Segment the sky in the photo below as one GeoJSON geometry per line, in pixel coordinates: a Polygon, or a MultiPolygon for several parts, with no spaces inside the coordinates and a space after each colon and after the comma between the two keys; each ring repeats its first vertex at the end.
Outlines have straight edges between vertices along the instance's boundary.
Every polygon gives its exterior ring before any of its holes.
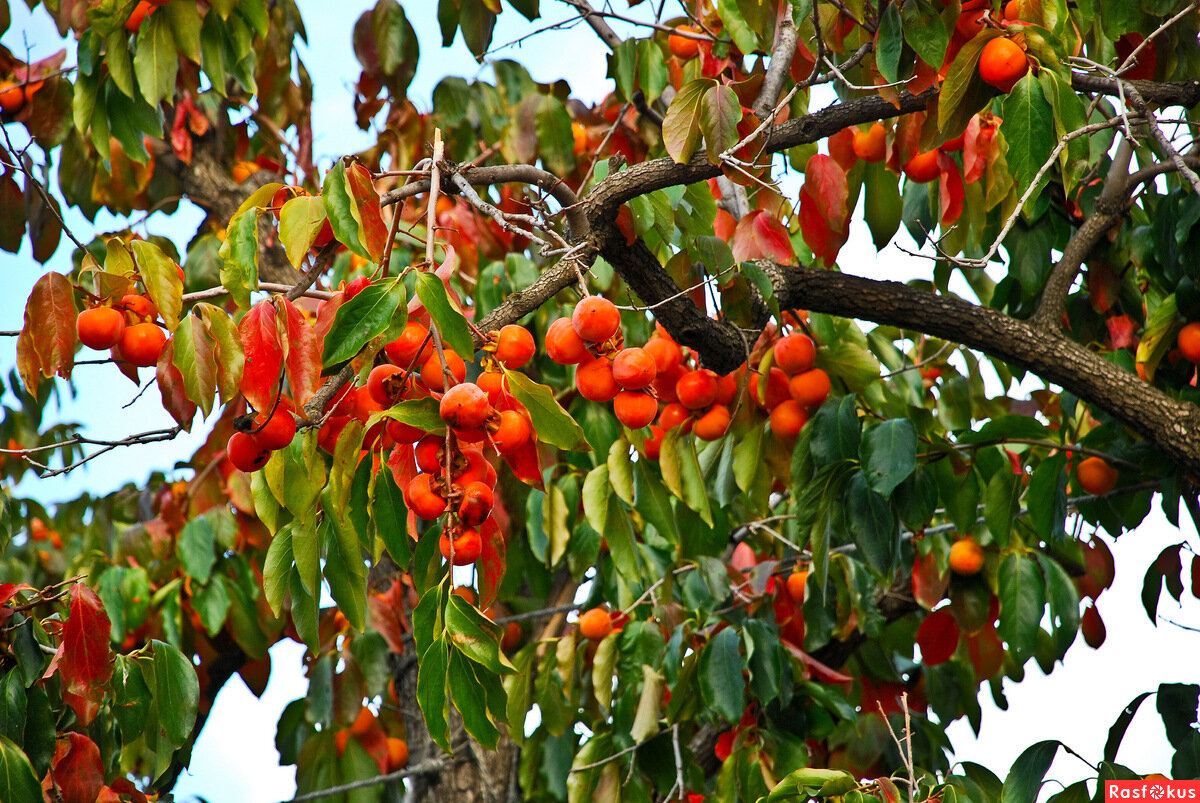
{"type": "MultiPolygon", "coordinates": [[[[1197,535],[1189,523],[1176,531],[1156,509],[1145,524],[1111,544],[1116,557],[1117,575],[1114,587],[1101,595],[1098,606],[1108,628],[1108,641],[1101,650],[1091,650],[1079,639],[1049,678],[1030,662],[1023,683],[1007,685],[1008,711],[998,710],[985,692],[982,737],[976,740],[965,720],[952,724],[949,731],[959,760],[980,762],[1002,775],[1024,748],[1043,738],[1058,738],[1092,761],[1099,760],[1110,724],[1133,697],[1164,682],[1195,682],[1194,656],[1200,653],[1200,635],[1161,622],[1154,628],[1139,605],[1141,574],[1163,547],[1184,540],[1196,547],[1197,535]]],[[[225,686],[194,749],[192,766],[175,788],[180,799],[271,801],[289,799],[294,792],[294,769],[280,766],[273,746],[275,723],[284,705],[305,693],[306,683],[300,671],[301,646],[286,640],[271,650],[275,668],[264,696],[257,700],[236,677],[225,686]]],[[[319,166],[328,167],[339,155],[367,146],[371,139],[354,126],[350,103],[359,68],[349,44],[351,28],[360,13],[374,5],[362,0],[298,0],[310,39],[300,53],[314,78],[314,151],[319,166]]],[[[111,366],[79,366],[75,375],[82,391],[78,405],[68,399],[60,413],[63,419],[82,421],[94,437],[127,436],[134,420],[139,430],[171,425],[153,388],[129,409],[123,408],[137,390],[111,366]]],[[[595,102],[610,91],[604,48],[588,27],[579,25],[567,31],[537,37],[494,54],[521,61],[538,81],[568,78],[576,97],[595,102]]],[[[194,432],[171,442],[115,451],[66,476],[44,481],[25,480],[16,491],[47,501],[71,498],[84,489],[103,494],[128,481],[143,482],[151,469],[171,471],[178,456],[189,454],[207,429],[197,421],[194,432]]],[[[422,56],[409,96],[425,110],[434,87],[444,76],[488,77],[458,38],[450,50],[442,50],[432,1],[402,2],[421,43],[422,56]]],[[[930,263],[905,255],[893,245],[876,255],[864,224],[857,219],[839,262],[845,272],[898,280],[928,275],[930,263]]],[[[1117,759],[1143,772],[1169,770],[1169,748],[1149,700],[1132,724],[1117,759]]],[[[0,272],[7,286],[0,298],[0,330],[20,328],[23,302],[40,272],[26,253],[0,256],[0,272]]],[[[23,51],[27,40],[36,58],[63,46],[42,11],[30,15],[22,3],[10,3],[14,23],[2,41],[15,51],[23,51]]],[[[199,217],[193,209],[182,224],[157,214],[146,223],[150,232],[173,237],[182,250],[199,217]]],[[[1200,625],[1200,604],[1186,596],[1183,611],[1164,594],[1159,614],[1192,625],[1200,625]]],[[[1060,756],[1048,775],[1065,784],[1094,773],[1075,758],[1060,756]]],[[[493,46],[518,38],[532,29],[516,12],[501,16],[493,46]]],[[[569,17],[564,3],[542,0],[543,24],[569,17]]],[[[6,375],[15,362],[13,340],[0,341],[0,370],[6,375]]],[[[86,242],[94,230],[77,214],[68,224],[86,242]]],[[[101,217],[96,231],[116,230],[125,222],[101,217]]],[[[68,250],[63,246],[51,267],[66,271],[68,250]]],[[[898,237],[906,247],[914,247],[903,232],[898,237]]],[[[618,34],[629,30],[615,23],[618,34]]]]}

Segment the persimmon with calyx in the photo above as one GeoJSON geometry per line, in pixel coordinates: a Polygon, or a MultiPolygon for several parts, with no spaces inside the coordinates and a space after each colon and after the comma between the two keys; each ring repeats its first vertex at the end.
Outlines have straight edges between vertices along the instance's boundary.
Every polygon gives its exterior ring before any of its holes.
{"type": "Polygon", "coordinates": [[[1028,70],[1028,60],[1024,50],[1011,39],[1000,37],[989,41],[981,52],[979,62],[979,73],[982,80],[1004,93],[1009,92],[1028,70]]]}
{"type": "Polygon", "coordinates": [[[812,340],[804,334],[794,333],[784,337],[775,343],[773,347],[774,362],[787,374],[792,375],[810,370],[815,363],[816,353],[816,347],[812,340]]]}
{"type": "Polygon", "coordinates": [[[694,58],[699,54],[700,41],[684,34],[698,34],[699,32],[694,26],[680,25],[674,28],[674,32],[668,36],[668,48],[675,57],[686,61],[694,58]]]}
{"type": "Polygon", "coordinates": [[[463,524],[472,527],[482,524],[491,513],[494,505],[494,497],[493,490],[484,482],[472,482],[463,489],[463,495],[459,505],[459,517],[463,524]]]}
{"type": "Polygon", "coordinates": [[[656,416],[658,411],[656,398],[642,391],[633,391],[621,390],[613,400],[613,411],[620,422],[631,429],[640,429],[650,424],[656,416]]]}
{"type": "Polygon", "coordinates": [[[282,401],[268,420],[263,412],[254,419],[254,431],[252,435],[255,441],[264,448],[272,451],[284,448],[290,444],[297,431],[296,423],[290,411],[282,401]]]}
{"type": "Polygon", "coordinates": [[[1193,322],[1184,326],[1180,331],[1177,337],[1177,347],[1184,358],[1195,364],[1200,364],[1200,322],[1193,322]]]}
{"type": "Polygon", "coordinates": [[[971,576],[979,573],[983,566],[984,560],[984,551],[977,541],[970,537],[964,537],[953,544],[950,551],[949,560],[950,569],[957,574],[964,576],[971,576]]]}
{"type": "Polygon", "coordinates": [[[403,368],[413,365],[419,366],[426,360],[433,349],[429,339],[429,331],[423,324],[418,321],[409,320],[405,325],[399,336],[394,340],[385,345],[384,350],[387,357],[392,363],[403,368]]]}
{"type": "Polygon", "coordinates": [[[441,460],[441,450],[446,440],[441,435],[428,435],[421,439],[417,444],[414,450],[415,461],[419,469],[424,472],[433,474],[439,472],[443,466],[441,460]]]}
{"type": "Polygon", "coordinates": [[[790,397],[788,375],[780,367],[772,366],[769,371],[765,389],[761,389],[760,374],[756,373],[751,374],[749,385],[750,395],[757,405],[766,409],[770,410],[790,397]]]}
{"type": "Polygon", "coordinates": [[[1090,494],[1098,496],[1104,496],[1110,493],[1116,486],[1120,473],[1101,457],[1093,456],[1080,462],[1076,469],[1076,473],[1079,483],[1083,490],[1090,494]]]}
{"type": "Polygon", "coordinates": [[[938,163],[938,149],[926,152],[919,152],[906,162],[903,167],[903,171],[908,179],[916,183],[927,183],[936,179],[940,174],[940,169],[938,163]]]}
{"type": "Polygon", "coordinates": [[[881,123],[873,123],[867,131],[855,128],[853,132],[852,147],[855,154],[859,158],[867,162],[882,162],[886,157],[886,130],[881,123]]]}
{"type": "Polygon", "coordinates": [[[822,405],[830,393],[831,385],[828,374],[823,369],[816,368],[793,376],[789,382],[788,387],[791,398],[807,409],[813,409],[822,405]]]}
{"type": "Polygon", "coordinates": [[[576,305],[571,317],[572,326],[582,340],[593,343],[604,342],[616,334],[620,326],[620,312],[612,302],[601,296],[587,296],[576,305]]]}
{"type": "Polygon", "coordinates": [[[607,402],[612,400],[621,389],[614,377],[612,361],[608,357],[602,356],[583,362],[576,370],[575,381],[576,387],[582,397],[591,401],[600,402],[607,402]]]}
{"type": "Polygon", "coordinates": [[[522,413],[514,410],[505,410],[500,412],[495,430],[490,433],[491,440],[500,454],[509,454],[524,446],[530,441],[532,430],[528,421],[522,413]]]}
{"type": "Polygon", "coordinates": [[[394,384],[388,381],[391,377],[403,373],[403,369],[395,365],[387,364],[374,366],[369,374],[366,386],[369,394],[372,399],[383,407],[391,406],[395,400],[389,391],[394,384]]]}
{"type": "Polygon", "coordinates": [[[446,510],[447,502],[437,491],[432,475],[427,473],[422,473],[413,478],[409,483],[405,491],[406,502],[410,510],[421,519],[432,521],[441,516],[446,510]]]}
{"type": "Polygon", "coordinates": [[[125,360],[139,367],[148,367],[156,364],[166,342],[166,336],[158,326],[152,323],[140,323],[130,326],[126,326],[122,334],[119,346],[121,354],[125,360]]]}
{"type": "Polygon", "coordinates": [[[530,362],[536,351],[536,346],[532,334],[524,327],[514,324],[510,324],[501,328],[498,334],[495,355],[496,359],[508,368],[513,369],[519,368],[530,362]]]}
{"type": "Polygon", "coordinates": [[[591,641],[601,641],[613,631],[612,617],[608,611],[602,607],[595,607],[581,614],[578,621],[579,633],[591,641]]]}
{"type": "Polygon", "coordinates": [[[695,421],[692,430],[696,437],[705,441],[713,441],[722,437],[728,430],[731,423],[731,416],[729,410],[724,405],[714,404],[706,413],[695,421]]]}
{"type": "Polygon", "coordinates": [[[715,402],[718,390],[716,375],[712,371],[705,369],[686,372],[676,383],[675,390],[679,403],[690,410],[700,410],[708,407],[715,402]]]}
{"type": "Polygon", "coordinates": [[[654,358],[641,348],[632,347],[624,349],[616,355],[612,362],[612,375],[616,383],[626,390],[635,390],[644,388],[651,384],[656,376],[657,370],[654,358]]]}
{"type": "Polygon", "coordinates": [[[554,362],[565,365],[579,364],[591,356],[586,343],[576,331],[570,318],[561,318],[554,321],[547,330],[545,341],[546,353],[554,362]]]}
{"type": "Polygon", "coordinates": [[[112,307],[98,306],[79,312],[76,323],[76,331],[79,341],[90,348],[97,350],[108,350],[121,341],[125,326],[125,320],[123,314],[112,307]]]}
{"type": "Polygon", "coordinates": [[[442,556],[456,566],[465,566],[475,563],[482,551],[482,541],[480,533],[474,529],[466,529],[452,539],[449,535],[444,534],[439,537],[439,548],[442,556]]]}
{"type": "Polygon", "coordinates": [[[227,442],[226,455],[235,468],[246,473],[250,473],[258,470],[265,466],[270,459],[271,451],[260,444],[249,434],[242,432],[234,432],[227,442]]]}
{"type": "Polygon", "coordinates": [[[154,320],[158,314],[157,308],[151,300],[144,295],[136,294],[128,294],[122,297],[120,305],[132,318],[127,318],[128,323],[148,322],[154,320]]]}
{"type": "Polygon", "coordinates": [[[486,393],[473,383],[465,382],[453,386],[446,391],[439,404],[439,413],[443,421],[455,429],[464,430],[476,429],[484,425],[492,410],[486,393]]]}

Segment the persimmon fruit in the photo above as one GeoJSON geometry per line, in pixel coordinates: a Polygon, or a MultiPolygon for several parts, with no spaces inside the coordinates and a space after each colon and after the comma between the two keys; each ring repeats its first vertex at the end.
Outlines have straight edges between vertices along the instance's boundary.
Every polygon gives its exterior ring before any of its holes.
{"type": "Polygon", "coordinates": [[[613,363],[608,357],[602,356],[587,361],[579,365],[576,371],[575,381],[577,390],[586,399],[596,402],[607,402],[612,400],[621,389],[614,376],[613,363]]]}
{"type": "Polygon", "coordinates": [[[984,561],[984,553],[982,547],[973,538],[965,537],[953,543],[950,551],[949,560],[950,569],[957,574],[964,576],[969,576],[977,574],[981,571],[984,561]]]}
{"type": "Polygon", "coordinates": [[[152,323],[141,323],[130,326],[126,326],[122,334],[120,342],[120,350],[123,357],[132,364],[139,367],[148,367],[156,364],[166,342],[166,336],[158,326],[152,323]]]}
{"type": "Polygon", "coordinates": [[[1104,496],[1111,492],[1116,486],[1119,475],[1118,471],[1102,458],[1093,455],[1080,462],[1075,471],[1080,485],[1087,493],[1098,496],[1104,496]]]}
{"type": "Polygon", "coordinates": [[[618,332],[620,324],[620,313],[612,302],[601,296],[587,296],[576,305],[571,318],[572,326],[582,340],[593,343],[605,342],[618,332]]]}
{"type": "Polygon", "coordinates": [[[1184,358],[1195,364],[1200,364],[1200,322],[1192,322],[1184,326],[1177,335],[1177,347],[1184,358]]]}
{"type": "Polygon", "coordinates": [[[788,387],[789,393],[794,400],[806,409],[813,409],[822,405],[830,393],[831,385],[828,374],[823,369],[815,368],[793,376],[789,382],[788,387]]]}
{"type": "Polygon", "coordinates": [[[774,362],[787,374],[792,375],[810,370],[815,363],[816,353],[816,346],[808,336],[798,333],[793,333],[782,338],[773,345],[774,362]]]}
{"type": "Polygon", "coordinates": [[[450,535],[442,534],[439,539],[439,549],[444,558],[457,566],[464,566],[476,563],[482,551],[482,541],[480,533],[474,529],[466,529],[451,540],[450,535]]]}
{"type": "Polygon", "coordinates": [[[565,365],[571,365],[581,363],[590,356],[586,342],[576,331],[570,318],[561,318],[554,321],[547,330],[545,341],[546,353],[554,362],[565,365]]]}
{"type": "Polygon", "coordinates": [[[908,179],[916,183],[927,183],[932,181],[940,175],[940,169],[938,165],[938,149],[926,152],[917,152],[903,167],[903,171],[908,179]]]}
{"type": "Polygon", "coordinates": [[[654,358],[640,347],[630,347],[619,352],[612,361],[612,375],[616,383],[626,390],[635,390],[644,388],[651,384],[656,376],[657,370],[654,358]]]}
{"type": "Polygon", "coordinates": [[[262,468],[270,459],[271,451],[260,444],[249,434],[242,432],[233,432],[227,443],[226,455],[235,468],[246,473],[251,473],[262,468]]]}
{"type": "Polygon", "coordinates": [[[107,350],[120,342],[125,328],[125,320],[122,313],[111,307],[99,306],[79,312],[76,323],[76,330],[79,341],[90,348],[97,350],[107,350]]]}
{"type": "Polygon", "coordinates": [[[722,437],[728,430],[731,423],[731,416],[729,410],[724,405],[714,404],[705,414],[696,420],[693,426],[693,431],[697,438],[706,441],[713,441],[722,437]]]}
{"type": "Polygon", "coordinates": [[[296,423],[289,409],[281,402],[268,420],[263,412],[255,418],[254,427],[257,431],[253,435],[254,440],[262,447],[272,451],[284,448],[291,443],[297,431],[296,423]]]}
{"type": "Polygon", "coordinates": [[[676,383],[675,390],[679,403],[690,410],[699,410],[709,407],[715,402],[718,390],[716,375],[707,369],[686,372],[676,383]]]}
{"type": "Polygon", "coordinates": [[[668,36],[668,48],[674,56],[682,60],[689,60],[698,56],[700,41],[684,34],[696,34],[700,32],[694,27],[687,25],[680,25],[675,27],[674,32],[668,36]]]}
{"type": "Polygon", "coordinates": [[[423,473],[413,478],[409,483],[405,492],[406,500],[410,510],[421,519],[432,521],[441,516],[445,511],[447,505],[446,501],[437,491],[431,474],[423,473]]]}
{"type": "Polygon", "coordinates": [[[421,365],[432,351],[432,347],[428,340],[429,333],[426,326],[418,321],[409,320],[397,338],[385,345],[384,350],[387,357],[392,363],[403,368],[413,365],[421,365]]]}
{"type": "Polygon", "coordinates": [[[1024,50],[1014,41],[1005,37],[991,39],[982,49],[979,61],[979,75],[985,82],[1004,93],[1009,92],[1028,70],[1028,61],[1024,50]]]}
{"type": "Polygon", "coordinates": [[[536,346],[532,334],[525,328],[516,324],[510,324],[503,327],[499,330],[495,354],[496,359],[510,369],[520,368],[529,362],[536,352],[536,346]]]}
{"type": "Polygon", "coordinates": [[[859,158],[867,162],[883,162],[886,156],[886,130],[881,123],[873,123],[867,131],[855,128],[853,132],[852,147],[855,154],[859,158]]]}
{"type": "Polygon", "coordinates": [[[439,404],[439,412],[442,419],[450,426],[458,430],[478,429],[485,423],[492,410],[486,393],[473,383],[465,382],[453,386],[446,391],[439,404]]]}
{"type": "Polygon", "coordinates": [[[609,635],[613,630],[612,619],[608,611],[601,607],[595,607],[585,612],[579,616],[578,625],[580,634],[591,641],[600,641],[609,635]]]}
{"type": "Polygon", "coordinates": [[[658,411],[656,398],[642,391],[635,391],[621,390],[613,400],[613,411],[620,422],[631,429],[640,429],[650,424],[656,416],[658,411]]]}
{"type": "Polygon", "coordinates": [[[529,443],[532,433],[531,426],[523,414],[514,410],[504,410],[499,413],[499,418],[495,431],[490,433],[492,442],[500,454],[509,454],[529,443]]]}

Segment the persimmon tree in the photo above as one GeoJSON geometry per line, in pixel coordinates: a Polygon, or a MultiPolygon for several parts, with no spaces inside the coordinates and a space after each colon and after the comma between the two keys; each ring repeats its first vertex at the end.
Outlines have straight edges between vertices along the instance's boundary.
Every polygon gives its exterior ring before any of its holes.
{"type": "MultiPolygon", "coordinates": [[[[795,798],[1033,800],[1059,743],[1036,740],[1012,769],[949,764],[946,725],[962,716],[979,728],[981,692],[1000,700],[1033,661],[1049,674],[1078,637],[1098,648],[1105,632],[1093,601],[1112,581],[1114,560],[1096,530],[1121,535],[1159,503],[1170,522],[1198,514],[1200,309],[1200,159],[1194,134],[1200,97],[1200,12],[1184,2],[724,0],[595,7],[586,0],[440,2],[441,42],[419,42],[401,4],[381,0],[358,17],[350,44],[363,68],[344,118],[378,139],[329,165],[313,161],[310,69],[294,50],[305,30],[294,0],[59,0],[40,4],[75,50],[32,63],[4,49],[0,247],[43,262],[70,248],[73,269],[42,274],[9,341],[18,365],[1,429],[6,480],[64,474],[99,456],[204,426],[208,437],[179,474],[46,508],[34,498],[3,497],[0,658],[0,799],[145,800],[172,788],[217,692],[236,673],[261,694],[276,641],[302,641],[310,692],[283,711],[276,744],[307,798],[397,799],[402,778],[414,800],[782,800],[795,798]],[[554,47],[562,13],[590,28],[609,51],[610,96],[591,106],[491,51],[497,15],[524,16],[539,47],[554,47]],[[81,360],[156,388],[176,426],[105,441],[47,416],[81,360]],[[173,212],[191,203],[207,213],[182,254],[167,237],[122,230],[79,241],[61,214],[173,212]],[[838,270],[856,213],[877,247],[916,241],[925,274],[905,284],[838,270]],[[419,59],[459,36],[491,69],[486,78],[441,80],[427,110],[406,95],[419,59]]],[[[1195,684],[1150,688],[1117,717],[1095,778],[1141,778],[1114,758],[1134,709],[1155,692],[1179,778],[1198,773],[1195,684]]],[[[1154,622],[1161,593],[1200,595],[1200,557],[1182,539],[1146,568],[1141,604],[1154,622]]],[[[1055,798],[1088,798],[1081,782],[1055,798]]]]}

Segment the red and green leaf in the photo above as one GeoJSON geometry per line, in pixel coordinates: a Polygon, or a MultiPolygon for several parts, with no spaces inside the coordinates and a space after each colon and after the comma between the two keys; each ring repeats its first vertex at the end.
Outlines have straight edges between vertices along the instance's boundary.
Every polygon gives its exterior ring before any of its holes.
{"type": "Polygon", "coordinates": [[[77,314],[74,299],[74,289],[66,276],[56,272],[50,272],[37,279],[25,307],[24,324],[17,342],[18,367],[22,380],[31,393],[36,394],[41,379],[57,375],[69,380],[73,368],[76,343],[75,325],[77,314]]]}
{"type": "Polygon", "coordinates": [[[239,389],[250,404],[257,410],[272,410],[281,382],[284,359],[284,351],[279,332],[275,307],[270,301],[264,300],[253,307],[243,318],[238,327],[245,363],[239,389]]]}
{"type": "Polygon", "coordinates": [[[313,326],[293,303],[286,299],[278,299],[277,306],[280,328],[284,333],[285,358],[284,365],[286,374],[296,405],[301,406],[312,396],[320,382],[322,342],[313,326]]]}
{"type": "Polygon", "coordinates": [[[111,623],[101,601],[94,591],[78,582],[69,592],[69,615],[63,626],[63,640],[58,652],[58,668],[64,682],[64,698],[75,712],[81,723],[86,726],[95,718],[105,687],[112,675],[113,667],[110,645],[111,623]]]}

